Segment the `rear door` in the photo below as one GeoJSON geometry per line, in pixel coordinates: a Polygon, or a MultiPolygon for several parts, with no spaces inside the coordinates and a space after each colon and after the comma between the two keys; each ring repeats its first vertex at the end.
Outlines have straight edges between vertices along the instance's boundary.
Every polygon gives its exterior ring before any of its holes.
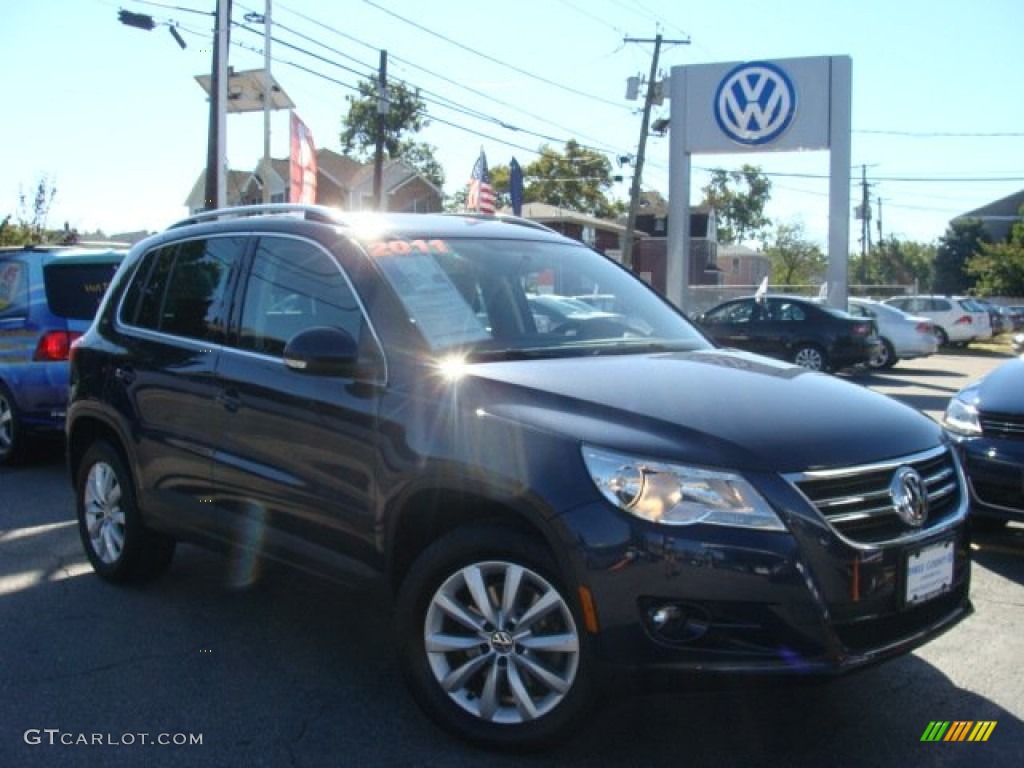
{"type": "Polygon", "coordinates": [[[212,471],[211,458],[220,437],[220,408],[216,401],[215,366],[225,334],[229,298],[246,246],[246,238],[235,235],[192,239],[159,248],[146,254],[125,295],[121,309],[118,339],[122,345],[121,353],[113,353],[109,376],[110,396],[131,426],[144,508],[176,527],[191,527],[193,518],[205,519],[210,509],[212,471]]]}
{"type": "Polygon", "coordinates": [[[274,234],[260,238],[252,256],[240,298],[236,332],[217,363],[216,399],[223,431],[214,458],[215,502],[232,520],[240,579],[248,579],[253,554],[271,553],[305,567],[362,570],[360,563],[376,557],[373,507],[379,386],[372,381],[300,372],[286,368],[281,355],[288,340],[301,331],[318,325],[342,328],[359,341],[368,370],[383,372],[381,352],[350,282],[332,253],[310,240],[274,234]]]}

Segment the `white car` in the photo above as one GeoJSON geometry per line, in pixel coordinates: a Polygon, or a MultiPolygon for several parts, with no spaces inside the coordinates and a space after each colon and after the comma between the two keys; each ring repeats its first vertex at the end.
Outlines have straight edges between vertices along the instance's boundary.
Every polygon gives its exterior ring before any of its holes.
{"type": "Polygon", "coordinates": [[[940,345],[953,344],[965,347],[969,342],[991,338],[992,332],[989,314],[969,297],[929,296],[897,296],[882,302],[914,315],[920,315],[931,319],[936,328],[935,332],[940,345]]]}
{"type": "Polygon", "coordinates": [[[939,345],[935,326],[931,319],[922,315],[911,315],[895,307],[873,300],[851,297],[848,301],[848,312],[853,315],[874,319],[881,343],[876,354],[869,362],[869,366],[874,369],[889,369],[901,359],[911,359],[929,356],[937,352],[939,345]]]}

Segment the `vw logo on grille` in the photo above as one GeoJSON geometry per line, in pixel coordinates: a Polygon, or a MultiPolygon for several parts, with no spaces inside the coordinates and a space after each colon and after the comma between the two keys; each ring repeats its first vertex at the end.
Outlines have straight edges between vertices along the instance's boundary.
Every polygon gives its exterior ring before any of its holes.
{"type": "Polygon", "coordinates": [[[749,62],[733,68],[719,84],[715,97],[714,111],[719,127],[730,138],[740,144],[754,146],[770,143],[783,134],[791,125],[797,106],[797,96],[793,83],[783,70],[769,62],[749,62]]]}
{"type": "Polygon", "coordinates": [[[907,525],[917,528],[923,525],[928,516],[928,500],[927,491],[923,478],[916,470],[908,466],[903,466],[896,471],[890,484],[889,490],[896,512],[907,525]]]}

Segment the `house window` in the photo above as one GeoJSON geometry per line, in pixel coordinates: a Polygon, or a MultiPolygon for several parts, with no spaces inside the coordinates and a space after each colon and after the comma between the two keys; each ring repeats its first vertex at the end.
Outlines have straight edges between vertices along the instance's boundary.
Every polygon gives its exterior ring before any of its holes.
{"type": "Polygon", "coordinates": [[[286,203],[285,195],[282,191],[282,193],[278,193],[272,194],[270,199],[271,203],[286,203]]]}
{"type": "Polygon", "coordinates": [[[655,218],[654,228],[656,233],[665,232],[666,226],[666,218],[655,218]]]}

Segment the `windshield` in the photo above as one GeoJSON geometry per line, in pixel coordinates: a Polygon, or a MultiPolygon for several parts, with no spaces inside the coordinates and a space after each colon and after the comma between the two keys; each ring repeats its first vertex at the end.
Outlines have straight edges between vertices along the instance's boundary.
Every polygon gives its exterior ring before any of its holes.
{"type": "Polygon", "coordinates": [[[707,340],[645,284],[600,255],[584,247],[570,244],[516,240],[433,239],[429,240],[393,240],[367,244],[369,252],[399,296],[409,316],[435,352],[458,351],[477,356],[548,355],[625,352],[652,349],[696,349],[709,347],[707,340]],[[601,307],[586,302],[589,296],[601,296],[601,307]]]}

